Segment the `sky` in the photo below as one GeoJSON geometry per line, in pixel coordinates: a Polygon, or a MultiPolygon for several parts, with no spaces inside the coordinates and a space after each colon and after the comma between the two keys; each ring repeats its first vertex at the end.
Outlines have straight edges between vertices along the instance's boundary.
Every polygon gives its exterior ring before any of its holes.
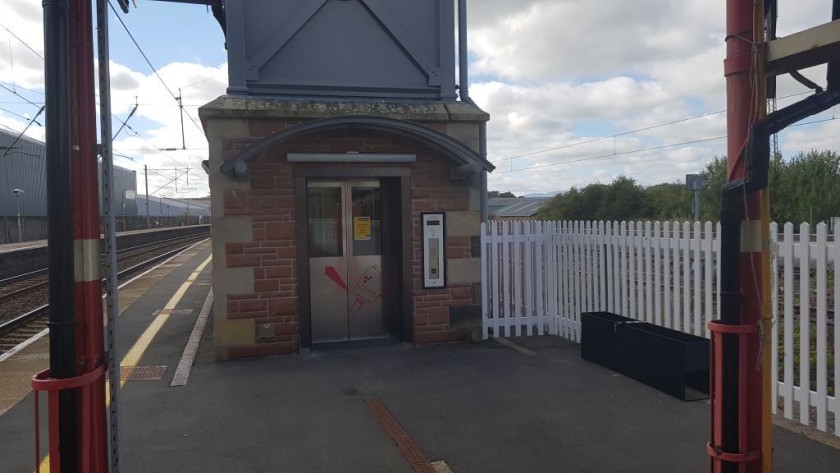
{"type": "MultiPolygon", "coordinates": [[[[492,117],[488,125],[488,157],[497,168],[489,177],[489,188],[521,195],[550,194],[597,182],[608,183],[623,174],[643,185],[682,181],[687,173],[698,173],[713,157],[725,155],[725,81],[723,76],[725,0],[469,0],[469,30],[470,96],[492,117]]],[[[110,20],[112,93],[115,132],[138,103],[138,107],[114,142],[115,164],[138,171],[138,192],[143,193],[143,165],[149,168],[149,192],[156,197],[196,197],[208,194],[207,180],[199,162],[207,157],[207,143],[198,119],[198,107],[225,93],[228,80],[222,30],[204,6],[137,0],[135,9],[120,16],[157,73],[153,71],[112,12],[110,20]],[[180,111],[175,97],[182,94],[184,107],[183,144],[180,111]]],[[[0,0],[0,129],[21,132],[43,104],[43,14],[40,0],[0,0]]],[[[829,110],[779,134],[779,150],[785,157],[813,149],[840,150],[840,110],[829,110]]],[[[779,0],[778,35],[783,36],[830,21],[830,0],[779,0]]],[[[779,82],[779,109],[805,97],[810,91],[785,76],[779,82]]],[[[824,67],[803,71],[812,81],[825,85],[824,67]]],[[[43,140],[42,116],[25,133],[43,140]]]]}

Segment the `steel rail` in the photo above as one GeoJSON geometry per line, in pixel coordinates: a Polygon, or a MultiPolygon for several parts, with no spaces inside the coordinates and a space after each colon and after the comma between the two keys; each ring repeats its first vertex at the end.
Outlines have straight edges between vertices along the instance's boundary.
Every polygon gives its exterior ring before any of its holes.
{"type": "MultiPolygon", "coordinates": [[[[39,316],[49,313],[49,304],[45,304],[26,313],[4,322],[0,323],[0,336],[5,336],[13,332],[17,328],[36,319],[39,316]]],[[[158,262],[178,254],[193,245],[192,243],[186,245],[156,256],[118,272],[118,277],[123,277],[129,274],[135,273],[158,262]]]]}

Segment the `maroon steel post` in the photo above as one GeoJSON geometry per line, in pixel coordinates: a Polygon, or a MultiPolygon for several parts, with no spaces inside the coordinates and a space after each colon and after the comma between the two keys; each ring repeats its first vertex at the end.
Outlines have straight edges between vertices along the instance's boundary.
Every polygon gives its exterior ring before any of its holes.
{"type": "MultiPolygon", "coordinates": [[[[756,335],[761,319],[762,295],[762,265],[761,214],[763,193],[747,194],[739,207],[743,209],[739,227],[727,230],[741,233],[741,247],[729,249],[728,254],[735,258],[725,263],[737,266],[740,277],[737,285],[736,304],[740,306],[735,320],[725,317],[719,323],[711,324],[713,332],[711,412],[713,425],[710,453],[712,460],[711,470],[716,473],[742,472],[753,473],[762,471],[761,451],[762,447],[764,401],[763,396],[763,365],[759,359],[761,337],[756,335]]],[[[726,48],[727,54],[724,64],[727,92],[728,182],[744,179],[746,172],[744,154],[751,125],[758,119],[764,106],[763,88],[757,85],[761,75],[757,44],[763,41],[763,30],[756,28],[755,14],[763,14],[763,2],[751,0],[727,0],[726,48]]]]}
{"type": "MultiPolygon", "coordinates": [[[[99,249],[100,229],[96,127],[92,6],[90,0],[71,0],[70,28],[71,146],[71,184],[74,190],[72,201],[74,252],[74,308],[76,323],[76,376],[83,376],[102,369],[105,362],[101,289],[100,253],[99,249]]],[[[79,471],[102,473],[107,471],[108,458],[106,445],[107,441],[106,415],[104,383],[99,380],[78,396],[80,417],[77,429],[79,433],[79,471]]]]}

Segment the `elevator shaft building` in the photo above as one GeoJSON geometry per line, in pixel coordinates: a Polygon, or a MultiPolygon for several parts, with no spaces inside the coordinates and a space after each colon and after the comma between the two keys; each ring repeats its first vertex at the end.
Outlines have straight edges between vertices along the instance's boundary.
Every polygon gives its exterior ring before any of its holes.
{"type": "Polygon", "coordinates": [[[213,229],[215,346],[219,359],[304,352],[334,343],[400,341],[418,344],[447,342],[469,334],[471,326],[480,326],[478,299],[480,292],[480,228],[487,173],[493,169],[484,152],[484,123],[490,118],[456,87],[455,1],[449,0],[226,0],[225,19],[229,63],[228,93],[201,107],[200,114],[209,142],[213,229]]]}

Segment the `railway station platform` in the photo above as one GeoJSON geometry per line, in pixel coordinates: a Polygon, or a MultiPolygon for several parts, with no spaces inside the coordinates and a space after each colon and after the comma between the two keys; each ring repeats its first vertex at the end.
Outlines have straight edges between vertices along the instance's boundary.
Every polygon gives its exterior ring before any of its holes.
{"type": "MultiPolygon", "coordinates": [[[[0,254],[28,249],[43,248],[47,246],[47,240],[33,240],[16,243],[8,243],[0,244],[0,254]]],[[[176,231],[181,230],[182,232],[184,228],[195,228],[202,227],[206,228],[210,225],[194,225],[187,227],[165,227],[126,231],[117,233],[117,237],[121,237],[135,235],[140,235],[152,233],[176,231]]]]}
{"type": "MultiPolygon", "coordinates": [[[[525,349],[517,351],[494,342],[416,347],[399,344],[314,350],[308,355],[217,362],[212,344],[212,313],[207,320],[188,378],[175,374],[197,323],[207,312],[211,265],[209,243],[202,243],[121,288],[120,345],[124,366],[137,366],[123,386],[121,407],[122,471],[175,472],[435,472],[701,472],[710,470],[704,446],[708,439],[709,405],[704,401],[685,403],[581,359],[578,345],[553,337],[513,340],[525,349]],[[185,384],[172,387],[175,377],[185,384]]],[[[47,366],[46,339],[41,339],[0,364],[0,472],[30,472],[34,470],[33,396],[28,390],[29,376],[47,366]]],[[[840,472],[840,439],[826,436],[818,440],[786,428],[774,428],[776,472],[840,472]]]]}

